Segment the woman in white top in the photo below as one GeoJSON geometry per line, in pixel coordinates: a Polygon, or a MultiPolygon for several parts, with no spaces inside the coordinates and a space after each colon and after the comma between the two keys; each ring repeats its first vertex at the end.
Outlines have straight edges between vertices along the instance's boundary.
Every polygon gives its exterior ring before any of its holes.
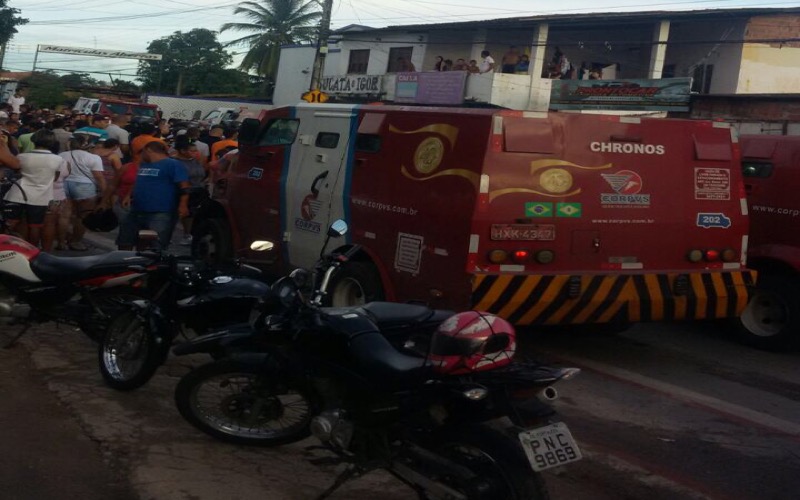
{"type": "Polygon", "coordinates": [[[57,174],[62,167],[64,160],[51,152],[58,147],[58,142],[52,131],[42,129],[34,133],[31,139],[35,147],[33,151],[18,155],[21,177],[17,185],[13,186],[5,196],[5,200],[14,204],[10,207],[8,224],[10,229],[14,229],[24,215],[27,221],[28,231],[28,241],[35,245],[39,244],[42,233],[42,228],[48,206],[53,198],[53,184],[57,174]]]}
{"type": "Polygon", "coordinates": [[[44,251],[51,252],[54,248],[54,243],[58,241],[58,249],[64,250],[68,249],[67,235],[69,228],[71,214],[70,207],[64,188],[64,180],[69,174],[68,162],[64,161],[57,175],[53,185],[53,198],[50,203],[45,217],[42,235],[42,247],[44,251]]]}
{"type": "Polygon", "coordinates": [[[86,151],[89,146],[86,135],[76,134],[70,141],[70,150],[59,155],[66,160],[69,166],[69,174],[65,180],[64,187],[67,198],[70,202],[72,214],[72,233],[69,244],[70,249],[78,251],[84,251],[89,249],[81,242],[86,231],[81,219],[96,209],[98,199],[105,191],[106,183],[102,161],[99,156],[86,151]]]}

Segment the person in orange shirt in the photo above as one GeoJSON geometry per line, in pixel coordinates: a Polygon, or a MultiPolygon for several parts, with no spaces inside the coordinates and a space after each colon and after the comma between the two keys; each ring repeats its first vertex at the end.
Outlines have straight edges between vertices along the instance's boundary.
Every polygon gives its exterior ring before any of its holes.
{"type": "Polygon", "coordinates": [[[230,129],[225,131],[225,139],[215,142],[211,147],[211,161],[218,161],[222,155],[229,150],[238,148],[238,130],[230,129]]]}
{"type": "Polygon", "coordinates": [[[165,141],[155,136],[156,128],[152,123],[142,123],[140,126],[140,134],[133,139],[130,143],[130,148],[133,162],[137,163],[139,162],[141,153],[143,149],[148,143],[158,141],[166,145],[165,141]]]}

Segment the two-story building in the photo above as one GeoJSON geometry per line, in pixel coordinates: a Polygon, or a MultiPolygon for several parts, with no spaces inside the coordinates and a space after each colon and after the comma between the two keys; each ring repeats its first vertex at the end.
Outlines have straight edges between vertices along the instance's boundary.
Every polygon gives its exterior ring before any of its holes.
{"type": "MultiPolygon", "coordinates": [[[[782,9],[766,8],[548,15],[477,21],[372,28],[355,24],[336,31],[329,42],[321,89],[338,100],[400,102],[445,105],[467,105],[475,103],[525,110],[567,109],[574,110],[609,109],[621,103],[619,97],[605,107],[578,99],[572,94],[578,86],[592,88],[582,94],[625,96],[621,109],[671,111],[681,116],[725,118],[737,123],[744,132],[800,134],[800,7],[782,9]],[[440,60],[458,64],[459,59],[481,65],[483,51],[489,51],[496,64],[494,70],[483,73],[433,71],[440,60]],[[635,107],[636,96],[646,94],[649,88],[666,95],[668,100],[635,107]],[[528,58],[528,66],[502,69],[503,62],[516,54],[528,58]]],[[[276,106],[296,102],[309,85],[316,47],[295,46],[282,49],[274,100],[276,106]]]]}

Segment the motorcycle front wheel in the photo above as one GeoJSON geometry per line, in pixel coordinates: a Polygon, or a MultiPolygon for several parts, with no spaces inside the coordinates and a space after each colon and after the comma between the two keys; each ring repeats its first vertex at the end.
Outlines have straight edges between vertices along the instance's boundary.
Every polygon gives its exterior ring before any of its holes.
{"type": "MultiPolygon", "coordinates": [[[[470,471],[473,475],[472,479],[466,480],[462,477],[444,475],[435,479],[460,493],[469,500],[488,500],[493,499],[516,500],[547,500],[549,496],[542,477],[533,471],[521,446],[513,437],[483,425],[475,425],[460,428],[446,434],[435,447],[435,451],[449,460],[470,471]]],[[[423,491],[421,498],[430,499],[439,497],[426,495],[423,491]]]]}
{"type": "Polygon", "coordinates": [[[107,289],[100,289],[90,292],[90,299],[95,305],[89,305],[89,310],[78,318],[77,323],[80,329],[91,339],[99,343],[104,336],[114,318],[127,309],[133,301],[148,298],[147,290],[137,288],[117,287],[107,289]]]}
{"type": "Polygon", "coordinates": [[[202,366],[185,375],[178,383],[175,393],[175,401],[180,414],[196,428],[213,437],[231,443],[262,446],[277,446],[301,440],[310,435],[310,424],[318,409],[317,398],[311,390],[280,381],[256,367],[231,360],[223,360],[202,366]]]}
{"type": "Polygon", "coordinates": [[[100,372],[106,384],[117,390],[126,391],[135,389],[140,387],[149,381],[162,363],[165,355],[164,351],[168,346],[158,342],[150,330],[145,317],[137,311],[129,310],[115,318],[109,326],[99,345],[98,354],[100,372]]]}

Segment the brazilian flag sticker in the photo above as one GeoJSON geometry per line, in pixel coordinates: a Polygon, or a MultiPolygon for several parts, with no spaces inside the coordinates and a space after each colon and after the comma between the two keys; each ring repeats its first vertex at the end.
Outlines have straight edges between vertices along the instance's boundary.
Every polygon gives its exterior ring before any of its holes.
{"type": "Polygon", "coordinates": [[[573,202],[565,202],[561,203],[557,203],[556,210],[556,217],[568,217],[577,218],[581,217],[582,213],[582,204],[573,202]]]}
{"type": "Polygon", "coordinates": [[[526,217],[553,217],[553,203],[549,202],[529,202],[525,204],[525,213],[526,217]]]}

